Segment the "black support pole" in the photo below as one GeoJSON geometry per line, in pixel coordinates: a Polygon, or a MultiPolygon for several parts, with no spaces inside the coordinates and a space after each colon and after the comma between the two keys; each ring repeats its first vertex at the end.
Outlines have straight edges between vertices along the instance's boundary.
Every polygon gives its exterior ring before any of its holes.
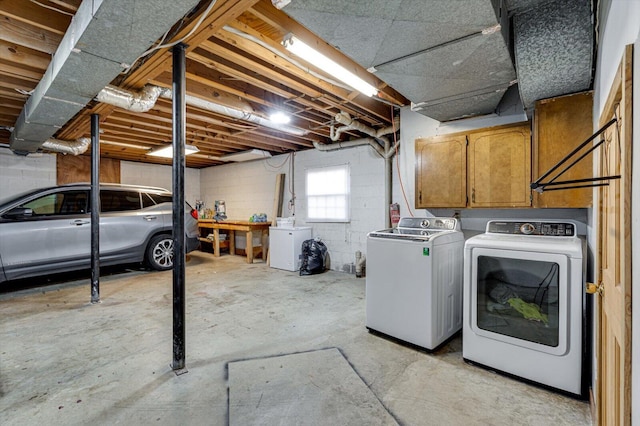
{"type": "Polygon", "coordinates": [[[91,282],[91,304],[100,303],[99,281],[100,273],[100,263],[99,254],[100,250],[99,237],[100,216],[99,179],[100,154],[99,137],[99,114],[91,114],[91,195],[90,199],[91,215],[91,269],[92,273],[91,282]]]}
{"type": "Polygon", "coordinates": [[[185,251],[184,240],[185,236],[184,221],[185,202],[184,191],[185,147],[186,123],[186,107],[185,94],[186,82],[185,73],[186,65],[184,44],[180,43],[173,47],[172,55],[173,63],[173,99],[172,108],[173,118],[172,123],[173,142],[172,184],[173,200],[173,315],[173,358],[172,369],[178,374],[186,373],[185,362],[185,348],[186,344],[185,333],[185,251]]]}

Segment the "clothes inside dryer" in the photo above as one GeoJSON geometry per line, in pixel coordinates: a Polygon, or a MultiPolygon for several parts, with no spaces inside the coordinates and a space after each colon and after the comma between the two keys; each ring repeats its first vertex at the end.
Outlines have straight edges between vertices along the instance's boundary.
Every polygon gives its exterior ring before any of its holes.
{"type": "Polygon", "coordinates": [[[558,345],[559,310],[558,267],[557,263],[519,259],[512,259],[489,256],[479,256],[478,260],[477,315],[478,327],[485,330],[553,347],[558,345]]]}

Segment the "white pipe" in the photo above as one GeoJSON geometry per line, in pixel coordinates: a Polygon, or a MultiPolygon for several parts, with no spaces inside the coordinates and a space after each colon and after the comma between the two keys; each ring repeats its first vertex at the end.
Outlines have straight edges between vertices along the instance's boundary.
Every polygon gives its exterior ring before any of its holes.
{"type": "Polygon", "coordinates": [[[352,130],[357,130],[370,136],[374,138],[379,139],[383,141],[386,139],[381,135],[379,135],[377,130],[370,127],[353,119],[347,112],[341,112],[336,114],[334,118],[335,121],[349,127],[351,131],[352,130]]]}
{"type": "Polygon", "coordinates": [[[372,138],[364,138],[344,142],[340,142],[329,144],[323,144],[316,142],[312,142],[315,148],[320,151],[331,151],[339,149],[354,147],[356,146],[369,145],[373,148],[382,156],[384,156],[384,149],[372,138]]]}
{"type": "Polygon", "coordinates": [[[336,129],[334,125],[332,124],[331,123],[330,130],[330,137],[332,141],[339,141],[340,139],[341,134],[347,131],[353,130],[357,130],[353,127],[348,125],[344,126],[342,126],[336,129]]]}

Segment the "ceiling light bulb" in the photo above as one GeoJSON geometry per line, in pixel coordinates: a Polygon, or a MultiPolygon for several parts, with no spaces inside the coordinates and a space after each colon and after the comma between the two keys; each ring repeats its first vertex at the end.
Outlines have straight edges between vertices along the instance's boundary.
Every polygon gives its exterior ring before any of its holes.
{"type": "Polygon", "coordinates": [[[292,34],[288,34],[284,39],[282,43],[287,50],[331,75],[353,88],[370,97],[377,94],[378,90],[373,86],[335,62],[306,44],[292,34]]]}
{"type": "MultiPolygon", "coordinates": [[[[161,147],[150,150],[146,155],[167,158],[173,158],[173,145],[169,144],[161,147]]],[[[199,152],[199,150],[196,146],[190,145],[185,145],[185,156],[199,152]]]]}
{"type": "Polygon", "coordinates": [[[291,121],[290,117],[286,114],[282,112],[279,111],[279,112],[272,113],[270,117],[270,121],[271,121],[278,124],[286,124],[290,122],[291,121]]]}

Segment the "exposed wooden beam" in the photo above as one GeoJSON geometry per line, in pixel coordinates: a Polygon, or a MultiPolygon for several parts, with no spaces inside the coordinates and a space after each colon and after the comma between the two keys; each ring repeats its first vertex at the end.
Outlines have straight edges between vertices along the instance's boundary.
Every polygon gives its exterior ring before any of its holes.
{"type": "Polygon", "coordinates": [[[47,68],[51,60],[51,56],[26,47],[0,40],[0,60],[10,62],[17,65],[28,66],[40,70],[44,72],[47,68]]]}
{"type": "Polygon", "coordinates": [[[409,101],[402,95],[389,86],[374,75],[367,72],[357,63],[344,55],[340,54],[336,49],[287,15],[273,6],[270,0],[261,0],[252,7],[250,12],[274,27],[279,29],[283,36],[290,32],[294,34],[302,40],[311,45],[321,53],[340,64],[379,89],[384,92],[383,98],[399,106],[403,105],[407,105],[409,101]]]}
{"type": "Polygon", "coordinates": [[[37,85],[44,73],[40,71],[36,71],[25,67],[16,66],[6,62],[0,62],[0,73],[20,78],[24,80],[31,81],[37,85]]]}
{"type": "Polygon", "coordinates": [[[32,90],[37,86],[35,82],[17,77],[4,76],[0,81],[0,88],[4,88],[6,89],[18,91],[19,90],[23,91],[28,92],[32,90]]]}
{"type": "MultiPolygon", "coordinates": [[[[260,40],[262,43],[266,43],[272,49],[280,53],[279,55],[253,41],[223,29],[215,34],[216,38],[239,49],[249,55],[253,56],[278,69],[301,79],[339,97],[351,101],[360,108],[377,116],[382,120],[388,121],[389,119],[386,107],[379,102],[356,91],[334,85],[322,80],[290,62],[284,57],[291,57],[295,60],[301,61],[294,57],[281,45],[261,35],[245,24],[234,22],[230,26],[260,40]]],[[[321,75],[325,72],[317,68],[316,72],[321,75]]]]}
{"type": "Polygon", "coordinates": [[[0,87],[0,98],[7,99],[16,100],[21,101],[23,105],[24,103],[28,97],[28,95],[18,92],[12,88],[8,89],[0,87]]]}
{"type": "MultiPolygon", "coordinates": [[[[203,21],[199,27],[185,42],[187,45],[186,52],[189,52],[198,46],[200,42],[208,38],[211,32],[221,28],[228,22],[234,19],[258,1],[256,0],[228,0],[224,1],[218,1],[209,15],[203,21]]],[[[141,87],[149,81],[168,69],[171,65],[171,52],[165,49],[157,52],[139,67],[126,77],[124,84],[127,87],[141,87]]],[[[194,16],[191,22],[183,28],[179,30],[172,40],[180,39],[186,36],[195,25],[198,16],[194,16]]]]}
{"type": "Polygon", "coordinates": [[[10,17],[0,15],[1,24],[0,27],[0,39],[7,42],[27,47],[36,51],[49,54],[54,54],[62,38],[61,35],[48,30],[37,27],[21,21],[16,20],[10,17]]]}
{"type": "Polygon", "coordinates": [[[0,0],[0,15],[4,15],[55,33],[60,35],[64,35],[71,21],[72,17],[64,14],[58,13],[47,8],[40,6],[35,3],[25,0],[0,0]]]}

